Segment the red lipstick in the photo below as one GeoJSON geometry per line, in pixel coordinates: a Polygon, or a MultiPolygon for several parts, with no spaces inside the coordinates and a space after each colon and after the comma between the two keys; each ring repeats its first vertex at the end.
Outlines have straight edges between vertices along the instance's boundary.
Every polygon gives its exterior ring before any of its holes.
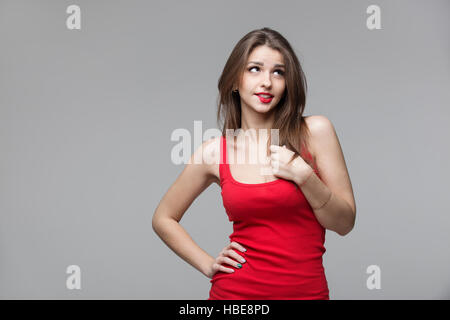
{"type": "Polygon", "coordinates": [[[269,93],[265,92],[258,92],[260,93],[256,93],[256,94],[259,98],[262,103],[270,103],[272,101],[273,97],[274,96],[269,93]],[[265,98],[260,95],[264,95],[269,96],[265,98]]]}

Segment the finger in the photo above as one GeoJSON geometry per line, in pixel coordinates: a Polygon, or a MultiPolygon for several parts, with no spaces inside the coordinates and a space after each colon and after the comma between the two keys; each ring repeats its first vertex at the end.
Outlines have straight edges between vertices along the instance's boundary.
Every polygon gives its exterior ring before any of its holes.
{"type": "Polygon", "coordinates": [[[216,271],[220,271],[228,273],[233,273],[235,269],[227,268],[217,263],[216,262],[213,266],[213,267],[216,271]]]}
{"type": "Polygon", "coordinates": [[[233,273],[234,271],[234,269],[223,267],[225,266],[220,265],[220,266],[219,270],[225,272],[229,273],[233,273]]]}
{"type": "Polygon", "coordinates": [[[280,146],[276,145],[270,145],[270,151],[274,152],[278,152],[280,148],[280,146]]]}
{"type": "Polygon", "coordinates": [[[229,246],[232,248],[235,248],[243,252],[247,251],[243,246],[238,243],[233,241],[234,242],[231,242],[229,246]]]}
{"type": "Polygon", "coordinates": [[[217,262],[221,264],[225,264],[225,263],[239,269],[240,268],[243,266],[238,262],[228,257],[218,257],[217,262]]]}
{"type": "Polygon", "coordinates": [[[245,263],[246,260],[240,255],[233,250],[231,249],[227,251],[228,256],[229,256],[233,258],[237,261],[242,262],[240,263],[245,263]]]}
{"type": "Polygon", "coordinates": [[[276,164],[272,165],[272,173],[278,173],[279,169],[279,164],[276,164]]]}
{"type": "Polygon", "coordinates": [[[286,162],[289,163],[295,159],[296,158],[296,154],[294,153],[292,153],[291,156],[290,156],[288,161],[286,162]]]}

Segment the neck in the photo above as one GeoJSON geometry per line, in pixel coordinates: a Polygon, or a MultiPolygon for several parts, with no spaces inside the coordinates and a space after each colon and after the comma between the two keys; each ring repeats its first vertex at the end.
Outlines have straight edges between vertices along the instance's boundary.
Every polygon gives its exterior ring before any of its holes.
{"type": "Polygon", "coordinates": [[[268,137],[271,133],[271,129],[273,128],[274,118],[274,112],[270,112],[269,114],[263,114],[255,112],[248,111],[248,109],[243,109],[241,116],[241,126],[242,134],[246,134],[253,143],[259,141],[260,134],[260,130],[265,131],[268,137]]]}

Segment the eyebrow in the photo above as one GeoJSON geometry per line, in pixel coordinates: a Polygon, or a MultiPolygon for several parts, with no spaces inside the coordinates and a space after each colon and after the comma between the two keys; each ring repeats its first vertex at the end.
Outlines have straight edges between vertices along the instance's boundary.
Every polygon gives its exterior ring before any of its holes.
{"type": "MultiPolygon", "coordinates": [[[[256,61],[251,61],[246,65],[253,63],[259,65],[264,66],[264,63],[256,61]]],[[[283,67],[284,69],[285,65],[281,64],[275,64],[274,67],[283,67]]]]}

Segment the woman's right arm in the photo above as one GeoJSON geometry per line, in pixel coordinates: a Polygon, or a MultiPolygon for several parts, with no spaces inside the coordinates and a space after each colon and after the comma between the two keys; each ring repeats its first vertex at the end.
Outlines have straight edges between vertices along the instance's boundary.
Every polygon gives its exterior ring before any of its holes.
{"type": "Polygon", "coordinates": [[[168,246],[180,257],[208,277],[212,277],[213,269],[213,265],[216,260],[196,244],[186,231],[179,223],[182,217],[191,204],[216,178],[214,171],[214,167],[218,153],[218,147],[210,144],[218,143],[219,139],[210,139],[202,144],[194,153],[191,157],[190,161],[162,198],[154,213],[152,220],[152,225],[153,229],[162,240],[168,246]],[[195,156],[203,160],[201,163],[194,163],[195,156]],[[208,157],[213,163],[204,161],[208,157]]]}

